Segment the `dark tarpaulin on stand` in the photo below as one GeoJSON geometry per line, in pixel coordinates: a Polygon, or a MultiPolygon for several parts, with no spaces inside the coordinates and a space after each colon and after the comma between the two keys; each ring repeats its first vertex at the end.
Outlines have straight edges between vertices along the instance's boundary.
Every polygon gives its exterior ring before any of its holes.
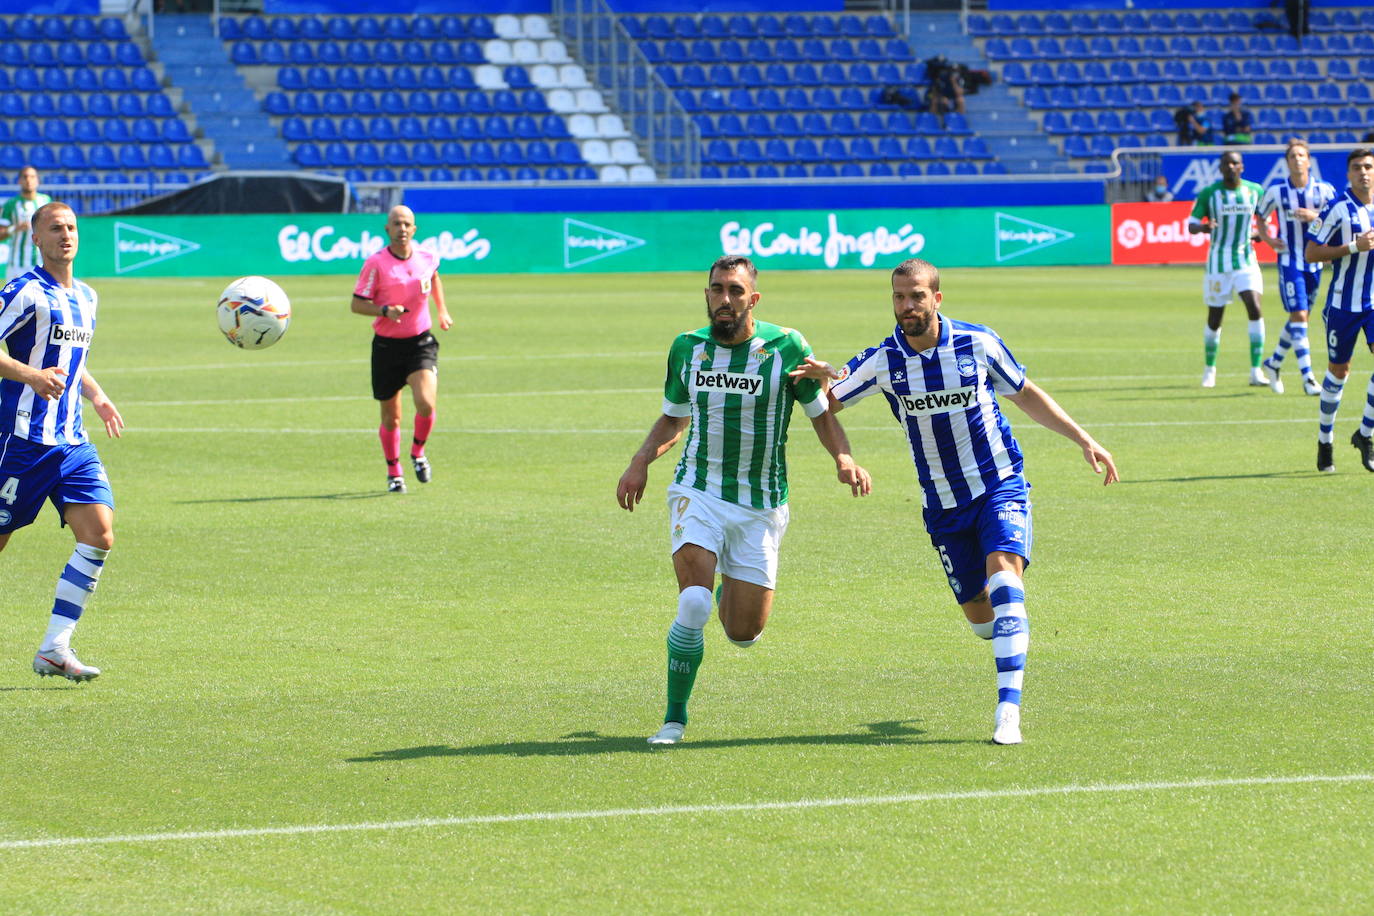
{"type": "Polygon", "coordinates": [[[215,175],[182,189],[150,199],[114,213],[132,215],[189,215],[196,214],[346,212],[348,201],[348,184],[343,178],[308,173],[252,172],[228,172],[215,175]]]}

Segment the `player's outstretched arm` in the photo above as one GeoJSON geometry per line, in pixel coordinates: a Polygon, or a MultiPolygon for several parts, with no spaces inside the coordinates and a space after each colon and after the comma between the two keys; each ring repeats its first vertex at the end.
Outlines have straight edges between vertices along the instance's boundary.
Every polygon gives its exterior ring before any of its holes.
{"type": "Polygon", "coordinates": [[[620,478],[617,489],[617,503],[631,513],[642,498],[647,484],[649,464],[668,451],[678,440],[690,421],[690,417],[674,417],[664,414],[659,417],[651,428],[644,442],[632,458],[627,468],[620,478]]]}
{"type": "Polygon", "coordinates": [[[1315,263],[1320,262],[1329,262],[1341,257],[1360,252],[1365,252],[1374,249],[1374,229],[1355,236],[1352,241],[1356,248],[1352,252],[1349,244],[1328,245],[1319,243],[1311,240],[1307,242],[1304,254],[1307,261],[1315,263]]]}
{"type": "Polygon", "coordinates": [[[116,407],[105,394],[100,386],[89,372],[83,369],[81,381],[81,394],[89,400],[92,406],[103,421],[108,437],[121,437],[124,426],[124,422],[116,407]]]}
{"type": "Polygon", "coordinates": [[[855,463],[845,431],[832,410],[827,410],[811,420],[818,437],[822,444],[835,460],[838,480],[851,487],[852,495],[856,497],[871,493],[871,476],[865,469],[855,463]]]}
{"type": "Polygon", "coordinates": [[[1099,444],[1060,407],[1050,396],[1028,379],[1019,393],[1007,397],[1037,423],[1073,441],[1082,448],[1085,459],[1097,474],[1106,473],[1104,485],[1119,481],[1119,475],[1111,454],[1099,444]]]}

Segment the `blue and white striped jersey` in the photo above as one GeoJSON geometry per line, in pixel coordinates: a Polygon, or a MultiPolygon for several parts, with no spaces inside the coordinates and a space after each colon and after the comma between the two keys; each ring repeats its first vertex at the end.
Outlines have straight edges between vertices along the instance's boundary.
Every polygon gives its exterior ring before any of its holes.
{"type": "Polygon", "coordinates": [[[1294,187],[1290,176],[1268,186],[1260,203],[1259,216],[1262,218],[1277,210],[1279,233],[1287,247],[1287,251],[1278,254],[1278,263],[1282,266],[1309,272],[1319,272],[1322,265],[1307,262],[1304,252],[1311,224],[1305,224],[1293,215],[1294,211],[1301,208],[1311,209],[1319,213],[1338,195],[1333,186],[1328,183],[1309,177],[1308,183],[1302,187],[1294,187]]]}
{"type": "MultiPolygon", "coordinates": [[[[1374,290],[1374,251],[1343,255],[1333,260],[1331,279],[1328,289],[1327,308],[1353,312],[1374,311],[1374,300],[1370,297],[1374,290]]],[[[1331,245],[1347,245],[1356,236],[1374,227],[1374,206],[1361,203],[1348,188],[1328,205],[1310,231],[1314,240],[1320,244],[1331,245]]]]}
{"type": "Polygon", "coordinates": [[[923,493],[923,505],[930,509],[950,509],[968,504],[1000,481],[1023,472],[1023,455],[994,395],[1019,393],[1025,383],[1025,372],[998,335],[987,327],[940,316],[940,335],[937,345],[919,354],[909,347],[899,325],[893,335],[849,360],[830,390],[844,406],[880,391],[906,433],[923,493]]]}
{"type": "Polygon", "coordinates": [[[97,303],[96,293],[85,283],[76,280],[70,290],[62,287],[41,267],[19,276],[0,290],[0,339],[4,340],[10,357],[36,369],[59,367],[67,371],[65,391],[57,401],[42,400],[29,386],[9,379],[0,380],[0,432],[45,445],[79,444],[88,441],[82,423],[80,383],[94,332],[97,303]]]}

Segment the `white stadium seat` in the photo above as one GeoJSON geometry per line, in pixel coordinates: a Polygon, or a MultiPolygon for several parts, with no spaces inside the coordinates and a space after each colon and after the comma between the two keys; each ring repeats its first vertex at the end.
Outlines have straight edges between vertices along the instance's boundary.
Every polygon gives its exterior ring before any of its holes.
{"type": "Polygon", "coordinates": [[[548,63],[560,64],[572,62],[563,41],[555,39],[548,39],[540,42],[540,51],[541,59],[548,63]]]}
{"type": "Polygon", "coordinates": [[[571,89],[580,89],[591,86],[582,67],[576,64],[566,64],[559,67],[560,83],[563,87],[571,89]]]}
{"type": "Polygon", "coordinates": [[[508,64],[514,62],[510,43],[502,39],[490,39],[483,44],[482,48],[485,59],[489,62],[495,64],[508,64]]]}
{"type": "Polygon", "coordinates": [[[620,116],[613,113],[606,113],[598,116],[596,120],[596,135],[606,139],[615,139],[629,136],[629,133],[625,127],[620,116]]]}
{"type": "Polygon", "coordinates": [[[599,179],[603,182],[624,182],[628,181],[628,174],[622,166],[613,164],[604,166],[599,171],[599,179]]]}
{"type": "Polygon", "coordinates": [[[608,111],[603,96],[598,90],[590,88],[577,89],[576,100],[576,110],[594,114],[600,114],[608,111]]]}
{"type": "Polygon", "coordinates": [[[548,105],[552,111],[561,114],[568,114],[578,110],[576,98],[571,90],[558,88],[550,90],[546,93],[548,105]]]}
{"type": "Polygon", "coordinates": [[[631,167],[628,174],[629,181],[637,183],[645,183],[657,181],[658,177],[656,173],[650,166],[643,164],[639,164],[631,167]]]}
{"type": "Polygon", "coordinates": [[[492,25],[496,35],[504,39],[513,39],[525,37],[522,21],[516,16],[508,14],[497,15],[492,25]]]}
{"type": "Polygon", "coordinates": [[[583,159],[588,163],[595,166],[611,164],[610,150],[605,141],[598,139],[588,139],[581,142],[580,147],[583,159]]]}
{"type": "Polygon", "coordinates": [[[528,39],[521,39],[514,42],[511,49],[514,61],[521,64],[541,62],[540,48],[537,43],[528,39]]]}
{"type": "Polygon", "coordinates": [[[522,21],[524,37],[535,39],[544,39],[552,37],[552,32],[546,17],[538,14],[530,14],[523,17],[522,21]]]}
{"type": "Polygon", "coordinates": [[[597,119],[589,114],[577,113],[570,116],[567,120],[567,127],[570,134],[579,140],[593,138],[598,136],[597,119]]]}
{"type": "Polygon", "coordinates": [[[557,68],[549,64],[539,64],[532,67],[529,72],[530,79],[535,86],[541,89],[550,89],[562,86],[557,68]]]}
{"type": "Polygon", "coordinates": [[[481,89],[500,89],[509,88],[499,68],[492,64],[483,64],[476,67],[473,72],[474,81],[481,89]]]}
{"type": "Polygon", "coordinates": [[[616,139],[610,145],[610,155],[613,162],[626,165],[642,163],[644,160],[634,142],[628,139],[616,139]]]}

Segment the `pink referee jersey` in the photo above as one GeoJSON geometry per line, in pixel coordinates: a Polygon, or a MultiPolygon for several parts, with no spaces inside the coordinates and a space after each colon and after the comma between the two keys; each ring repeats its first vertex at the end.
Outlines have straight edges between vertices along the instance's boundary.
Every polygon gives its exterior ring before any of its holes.
{"type": "Polygon", "coordinates": [[[380,305],[405,307],[406,313],[397,321],[379,316],[374,320],[373,329],[378,336],[393,338],[406,338],[418,336],[432,327],[428,299],[439,262],[438,255],[413,245],[411,257],[404,259],[397,257],[388,247],[384,247],[369,257],[364,264],[353,294],[380,305]]]}

